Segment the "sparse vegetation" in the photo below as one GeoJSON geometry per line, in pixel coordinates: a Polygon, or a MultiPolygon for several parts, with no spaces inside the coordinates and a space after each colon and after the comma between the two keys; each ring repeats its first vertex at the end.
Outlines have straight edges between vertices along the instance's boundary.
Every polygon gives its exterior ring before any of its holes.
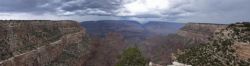
{"type": "Polygon", "coordinates": [[[250,63],[248,60],[244,60],[239,58],[236,53],[236,49],[233,48],[234,42],[249,42],[248,37],[246,36],[250,36],[249,32],[245,32],[249,30],[245,30],[243,29],[248,29],[249,23],[236,23],[238,24],[233,24],[229,25],[226,29],[228,30],[222,30],[222,32],[216,33],[214,37],[212,37],[217,39],[211,39],[210,43],[202,45],[201,45],[184,50],[183,53],[179,53],[177,56],[177,60],[180,62],[193,65],[194,66],[249,66],[250,64],[250,63]],[[223,32],[227,32],[231,30],[233,30],[234,31],[228,34],[223,34],[223,32]],[[238,38],[235,38],[236,37],[238,38]]]}
{"type": "Polygon", "coordinates": [[[0,41],[0,61],[3,60],[4,60],[13,56],[13,55],[9,49],[10,47],[5,41],[1,40],[0,41]]]}

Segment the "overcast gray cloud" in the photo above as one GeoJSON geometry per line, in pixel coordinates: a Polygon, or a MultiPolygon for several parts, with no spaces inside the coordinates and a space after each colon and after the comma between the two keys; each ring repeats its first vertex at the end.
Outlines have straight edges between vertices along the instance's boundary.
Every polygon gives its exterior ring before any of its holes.
{"type": "Polygon", "coordinates": [[[0,5],[0,15],[1,19],[26,19],[30,18],[39,19],[55,19],[59,20],[70,19],[80,21],[92,20],[113,19],[119,20],[120,19],[129,19],[141,21],[155,20],[164,21],[190,22],[200,22],[227,23],[241,21],[250,21],[250,17],[249,13],[250,11],[250,0],[1,0],[0,5]],[[51,18],[45,18],[49,16],[51,18]]]}
{"type": "Polygon", "coordinates": [[[39,7],[39,6],[44,4],[50,1],[42,0],[1,0],[0,5],[0,13],[7,12],[11,13],[16,12],[20,12],[35,13],[43,13],[49,11],[50,11],[50,9],[42,8],[44,7],[39,7]]]}

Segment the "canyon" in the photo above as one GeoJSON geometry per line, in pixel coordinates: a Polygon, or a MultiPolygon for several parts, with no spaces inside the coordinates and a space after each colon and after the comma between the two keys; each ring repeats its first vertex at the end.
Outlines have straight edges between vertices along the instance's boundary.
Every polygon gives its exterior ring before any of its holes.
{"type": "MultiPolygon", "coordinates": [[[[119,34],[120,39],[114,39],[111,41],[116,42],[122,41],[117,45],[111,45],[109,44],[111,43],[106,44],[105,42],[101,42],[99,43],[100,45],[105,44],[106,46],[110,45],[108,48],[105,49],[107,49],[119,47],[121,48],[122,46],[122,49],[116,50],[114,53],[114,50],[110,50],[110,51],[102,49],[98,51],[107,52],[117,55],[113,57],[116,57],[120,55],[120,54],[125,48],[130,47],[138,47],[146,58],[150,59],[151,62],[162,65],[171,64],[173,60],[171,57],[173,53],[178,51],[176,50],[179,50],[198,45],[198,44],[203,43],[207,43],[209,36],[213,34],[217,29],[221,29],[227,26],[228,25],[223,24],[219,24],[199,23],[188,23],[186,24],[182,23],[162,22],[152,21],[147,23],[141,24],[135,21],[119,20],[106,20],[102,21],[92,21],[82,22],[81,25],[86,28],[87,32],[89,32],[89,35],[92,36],[102,38],[102,40],[105,40],[110,37],[110,34],[119,34]]],[[[99,62],[103,62],[103,63],[99,65],[109,66],[113,66],[114,65],[109,65],[104,63],[113,62],[117,62],[117,58],[112,58],[108,61],[104,59],[99,59],[98,58],[99,62]]],[[[101,53],[100,55],[95,57],[104,57],[101,53]]],[[[93,61],[97,60],[98,59],[93,59],[93,61]]],[[[104,53],[102,54],[106,54],[108,53],[104,53]]],[[[99,63],[94,63],[97,64],[99,63]]]]}
{"type": "MultiPolygon", "coordinates": [[[[195,65],[194,62],[190,63],[186,61],[180,61],[189,58],[185,53],[187,53],[190,51],[200,53],[197,51],[188,50],[188,49],[205,45],[210,45],[211,41],[217,39],[215,34],[228,33],[229,29],[229,26],[236,28],[231,28],[242,32],[243,28],[237,28],[242,25],[240,24],[233,25],[223,24],[197,23],[183,23],[163,22],[153,21],[146,23],[140,23],[136,21],[126,20],[109,20],[93,21],[79,22],[68,20],[55,21],[47,20],[2,20],[0,23],[0,46],[0,66],[114,66],[118,62],[119,58],[124,50],[130,47],[135,47],[139,48],[145,58],[152,63],[165,66],[170,64],[175,61],[176,61],[190,65],[195,65]],[[220,31],[222,30],[228,30],[226,31],[220,31]]],[[[247,42],[237,41],[234,42],[238,44],[233,45],[233,48],[237,48],[236,53],[241,59],[248,58],[248,48],[247,42]]],[[[244,32],[240,33],[234,33],[232,34],[244,36],[249,34],[248,32],[244,32]]],[[[227,38],[235,38],[231,36],[232,37],[224,37],[227,38]]],[[[238,37],[239,39],[244,37],[238,37]]]]}

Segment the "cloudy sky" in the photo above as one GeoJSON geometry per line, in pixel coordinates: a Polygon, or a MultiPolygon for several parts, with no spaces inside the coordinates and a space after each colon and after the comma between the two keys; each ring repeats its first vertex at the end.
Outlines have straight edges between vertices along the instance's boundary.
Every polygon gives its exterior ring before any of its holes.
{"type": "Polygon", "coordinates": [[[74,20],[78,21],[101,20],[136,20],[142,22],[154,20],[158,21],[181,22],[198,22],[221,23],[229,23],[243,21],[250,21],[250,0],[1,0],[0,5],[0,19],[8,20],[8,19],[31,20],[37,19],[42,20],[74,20]]]}

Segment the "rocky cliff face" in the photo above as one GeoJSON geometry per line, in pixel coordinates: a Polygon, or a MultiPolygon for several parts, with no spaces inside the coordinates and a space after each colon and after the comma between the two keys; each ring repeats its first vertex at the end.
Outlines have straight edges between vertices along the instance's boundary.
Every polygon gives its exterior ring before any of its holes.
{"type": "Polygon", "coordinates": [[[215,33],[214,34],[210,41],[207,44],[203,45],[196,46],[185,50],[184,51],[179,53],[179,55],[177,55],[177,60],[181,62],[197,66],[249,66],[250,64],[250,58],[249,54],[250,52],[249,50],[250,42],[249,38],[250,34],[250,23],[244,22],[245,23],[240,23],[232,24],[223,29],[220,30],[215,33]]]}
{"type": "Polygon", "coordinates": [[[190,39],[199,43],[202,42],[200,43],[204,43],[208,42],[208,38],[212,35],[218,30],[225,28],[227,25],[225,24],[217,24],[201,23],[189,23],[187,24],[177,32],[177,35],[184,37],[188,39],[190,39]]]}
{"type": "Polygon", "coordinates": [[[214,33],[217,30],[225,27],[227,25],[220,24],[216,24],[198,23],[189,23],[187,24],[179,30],[178,29],[177,33],[166,35],[168,36],[156,36],[148,38],[144,41],[144,47],[145,45],[146,49],[144,49],[145,55],[150,58],[152,62],[163,65],[170,64],[173,60],[172,58],[171,60],[172,53],[178,52],[177,51],[178,49],[182,49],[187,48],[198,45],[201,43],[207,43],[208,41],[208,37],[214,33]]]}
{"type": "Polygon", "coordinates": [[[83,64],[86,59],[88,55],[88,39],[86,38],[84,29],[79,26],[81,25],[76,22],[72,21],[56,21],[36,20],[13,20],[9,21],[0,21],[0,46],[0,66],[60,66],[79,66],[83,64]]]}

